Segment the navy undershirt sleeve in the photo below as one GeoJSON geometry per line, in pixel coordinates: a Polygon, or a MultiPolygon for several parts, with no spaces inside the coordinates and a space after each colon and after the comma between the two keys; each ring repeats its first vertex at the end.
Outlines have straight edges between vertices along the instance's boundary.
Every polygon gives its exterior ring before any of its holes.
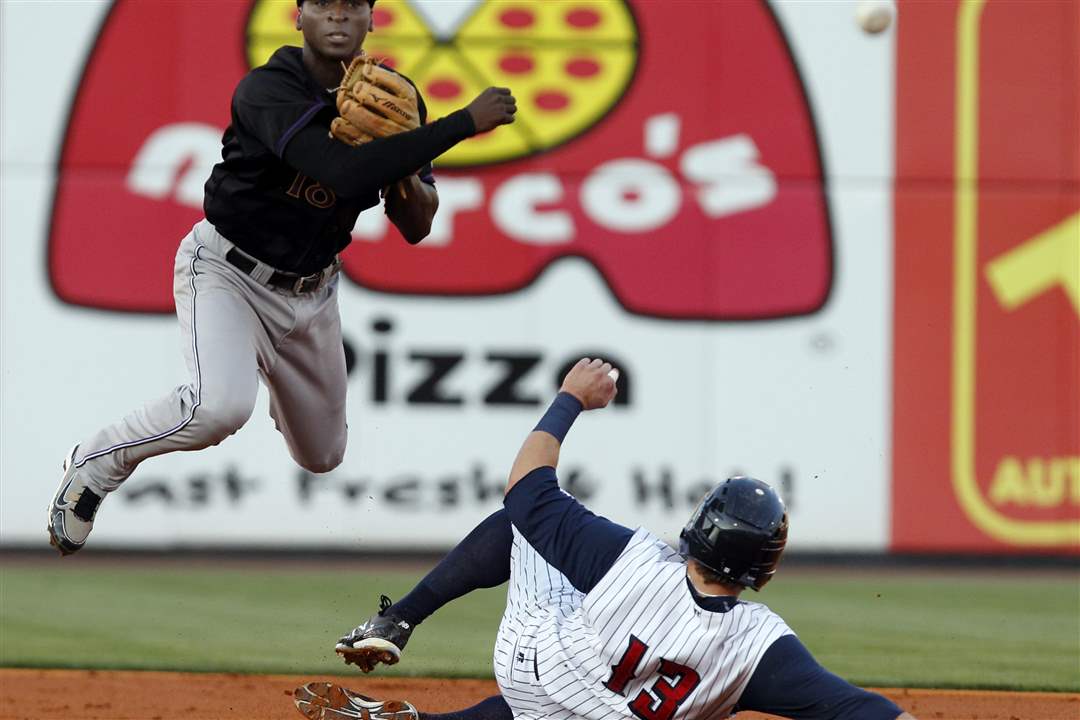
{"type": "Polygon", "coordinates": [[[763,655],[736,707],[735,711],[757,711],[799,720],[895,720],[904,711],[886,698],[854,686],[828,671],[819,664],[796,636],[786,635],[774,642],[763,655]]]}
{"type": "Polygon", "coordinates": [[[554,467],[547,466],[535,469],[517,482],[503,500],[511,522],[538,553],[550,564],[566,576],[577,590],[587,593],[600,581],[617,559],[633,535],[633,531],[591,512],[559,487],[554,467]]]}

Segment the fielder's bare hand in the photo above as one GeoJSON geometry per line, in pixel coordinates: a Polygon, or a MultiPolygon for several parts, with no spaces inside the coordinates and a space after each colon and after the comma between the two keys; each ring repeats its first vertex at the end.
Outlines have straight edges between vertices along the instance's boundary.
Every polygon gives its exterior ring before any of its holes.
{"type": "Polygon", "coordinates": [[[619,372],[610,364],[599,359],[583,358],[577,362],[564,379],[560,391],[569,393],[581,401],[584,411],[606,407],[616,395],[616,380],[619,372]]]}
{"type": "Polygon", "coordinates": [[[477,134],[489,131],[500,125],[512,123],[516,112],[516,101],[509,88],[499,87],[489,87],[474,99],[466,108],[473,120],[477,134]]]}

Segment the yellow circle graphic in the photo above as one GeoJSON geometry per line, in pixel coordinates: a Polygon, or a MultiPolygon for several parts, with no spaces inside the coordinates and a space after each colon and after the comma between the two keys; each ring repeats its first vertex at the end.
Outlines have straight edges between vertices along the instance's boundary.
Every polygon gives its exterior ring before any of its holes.
{"type": "MultiPolygon", "coordinates": [[[[422,0],[378,0],[374,10],[375,31],[365,40],[365,50],[411,78],[424,96],[430,119],[442,117],[466,105],[486,87],[494,85],[510,87],[519,101],[516,122],[459,144],[438,159],[441,167],[471,167],[507,161],[550,150],[586,132],[609,112],[625,92],[632,79],[638,58],[638,29],[626,0],[481,0],[454,4],[460,11],[449,27],[438,30],[422,0]]],[[[303,44],[300,33],[295,30],[296,5],[294,0],[256,0],[247,27],[247,58],[251,68],[263,64],[279,46],[303,44]]]]}

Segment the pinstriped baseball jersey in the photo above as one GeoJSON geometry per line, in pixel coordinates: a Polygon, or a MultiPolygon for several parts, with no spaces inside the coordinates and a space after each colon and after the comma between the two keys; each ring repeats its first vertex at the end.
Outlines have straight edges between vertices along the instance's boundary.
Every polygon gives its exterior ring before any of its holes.
{"type": "Polygon", "coordinates": [[[694,596],[687,581],[685,562],[674,550],[644,529],[637,530],[610,569],[587,594],[576,590],[566,577],[542,558],[515,526],[507,606],[500,627],[494,655],[496,679],[516,718],[561,720],[623,717],[653,720],[722,718],[729,716],[764,652],[779,638],[793,633],[782,619],[763,605],[729,598],[719,611],[704,609],[694,596]]]}

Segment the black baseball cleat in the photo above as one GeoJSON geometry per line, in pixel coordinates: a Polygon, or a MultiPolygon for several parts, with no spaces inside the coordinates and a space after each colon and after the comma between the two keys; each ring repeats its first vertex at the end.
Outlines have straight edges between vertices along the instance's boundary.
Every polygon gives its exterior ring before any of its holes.
{"type": "Polygon", "coordinates": [[[93,526],[95,516],[103,498],[95,493],[79,479],[73,458],[79,446],[75,445],[68,454],[63,464],[64,473],[56,494],[49,508],[47,528],[50,536],[50,544],[63,555],[73,554],[82,548],[93,526]]]}
{"type": "Polygon", "coordinates": [[[381,701],[351,691],[338,685],[326,682],[312,682],[295,689],[293,694],[295,704],[300,713],[309,720],[418,720],[419,716],[414,706],[404,701],[381,701]]]}
{"type": "Polygon", "coordinates": [[[380,598],[380,611],[340,639],[336,645],[335,650],[344,657],[346,664],[356,664],[361,671],[367,673],[372,671],[379,662],[389,665],[396,664],[400,659],[401,653],[408,641],[414,628],[410,623],[387,612],[393,602],[383,594],[380,598]]]}

